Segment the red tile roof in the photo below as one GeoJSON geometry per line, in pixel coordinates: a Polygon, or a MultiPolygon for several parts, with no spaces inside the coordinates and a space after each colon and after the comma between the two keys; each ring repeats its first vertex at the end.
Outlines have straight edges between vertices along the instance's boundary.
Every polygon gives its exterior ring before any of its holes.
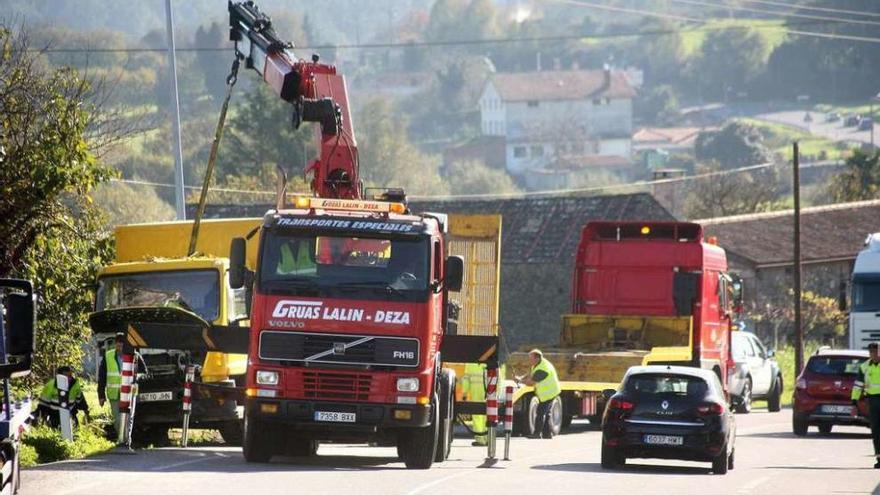
{"type": "Polygon", "coordinates": [[[495,73],[490,80],[504,101],[580,100],[594,98],[602,98],[629,99],[635,96],[635,91],[629,83],[624,73],[613,71],[607,76],[605,70],[591,70],[587,71],[549,71],[514,73],[495,73]]]}

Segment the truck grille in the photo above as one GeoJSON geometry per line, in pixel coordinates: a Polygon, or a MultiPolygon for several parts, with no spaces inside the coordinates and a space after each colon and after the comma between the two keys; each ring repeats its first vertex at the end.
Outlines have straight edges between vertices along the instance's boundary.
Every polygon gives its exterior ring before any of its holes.
{"type": "Polygon", "coordinates": [[[372,382],[371,374],[347,374],[316,372],[303,372],[303,379],[304,398],[328,400],[351,400],[364,401],[368,400],[372,382]]]}
{"type": "Polygon", "coordinates": [[[359,335],[272,331],[266,330],[260,334],[259,358],[266,360],[287,361],[309,363],[342,364],[370,366],[416,367],[419,363],[419,343],[418,339],[359,335]]]}

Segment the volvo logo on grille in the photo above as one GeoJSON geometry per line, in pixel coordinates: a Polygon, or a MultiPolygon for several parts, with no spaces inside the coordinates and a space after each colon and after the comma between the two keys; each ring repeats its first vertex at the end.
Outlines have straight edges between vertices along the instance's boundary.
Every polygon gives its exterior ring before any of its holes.
{"type": "Polygon", "coordinates": [[[667,410],[669,406],[669,405],[668,401],[664,400],[663,402],[662,400],[661,406],[663,410],[667,410]]]}
{"type": "Polygon", "coordinates": [[[336,355],[344,355],[345,353],[346,348],[346,344],[341,342],[336,342],[334,343],[333,344],[333,354],[336,355]]]}

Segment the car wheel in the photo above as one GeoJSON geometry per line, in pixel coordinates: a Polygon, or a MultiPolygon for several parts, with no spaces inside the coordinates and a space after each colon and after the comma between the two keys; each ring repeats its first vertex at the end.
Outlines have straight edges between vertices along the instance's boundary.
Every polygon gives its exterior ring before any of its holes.
{"type": "Polygon", "coordinates": [[[735,459],[735,449],[733,452],[732,450],[728,458],[728,470],[732,470],[734,469],[735,459]]]}
{"type": "Polygon", "coordinates": [[[768,398],[768,408],[769,412],[779,412],[781,409],[781,396],[783,392],[783,384],[782,377],[778,375],[774,389],[768,398]]]}
{"type": "Polygon", "coordinates": [[[712,470],[715,474],[722,475],[726,474],[728,470],[729,462],[729,457],[726,450],[713,459],[712,464],[712,470]]]}
{"type": "Polygon", "coordinates": [[[746,414],[750,412],[752,408],[752,382],[750,378],[747,378],[743,386],[740,400],[736,408],[736,412],[746,414]]]}
{"type": "Polygon", "coordinates": [[[830,434],[832,430],[833,426],[831,423],[820,423],[818,426],[819,432],[824,435],[830,434]]]}
{"type": "Polygon", "coordinates": [[[604,469],[615,469],[620,467],[625,464],[625,457],[615,448],[607,446],[603,442],[601,449],[601,467],[604,469]]]}
{"type": "Polygon", "coordinates": [[[792,429],[794,434],[798,436],[803,436],[807,435],[808,428],[808,424],[807,419],[803,415],[793,411],[792,422],[792,429]]]}

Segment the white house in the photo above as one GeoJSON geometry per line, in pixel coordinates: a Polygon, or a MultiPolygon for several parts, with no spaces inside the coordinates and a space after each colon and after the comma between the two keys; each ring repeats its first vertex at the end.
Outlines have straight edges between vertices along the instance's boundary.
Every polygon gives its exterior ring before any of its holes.
{"type": "Polygon", "coordinates": [[[509,173],[522,179],[529,188],[567,183],[570,175],[591,167],[602,167],[605,160],[619,170],[621,161],[629,163],[632,153],[632,100],[636,93],[623,72],[607,70],[548,71],[520,73],[496,73],[487,81],[480,98],[482,134],[505,137],[505,163],[509,173]]]}

